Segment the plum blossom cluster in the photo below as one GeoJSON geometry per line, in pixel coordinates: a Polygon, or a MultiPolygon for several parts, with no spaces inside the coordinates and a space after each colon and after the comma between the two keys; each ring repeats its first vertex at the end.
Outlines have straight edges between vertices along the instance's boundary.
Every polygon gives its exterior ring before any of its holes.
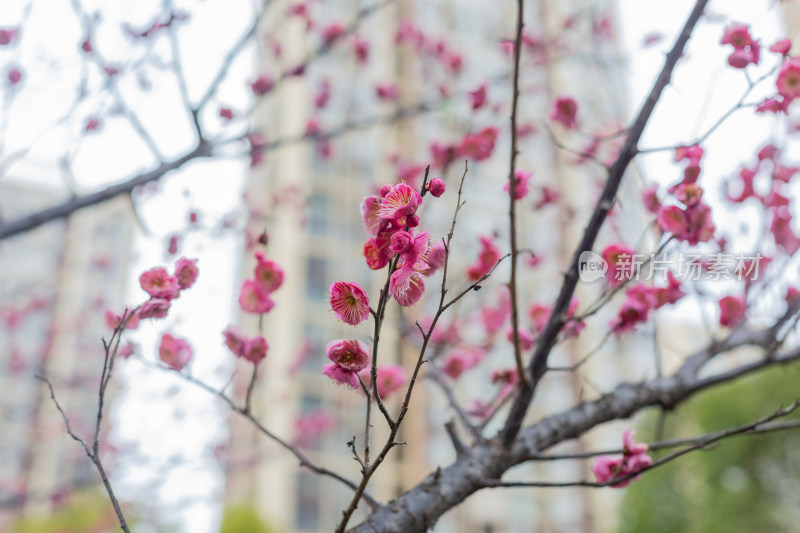
{"type": "Polygon", "coordinates": [[[256,314],[268,313],[275,305],[270,295],[282,285],[284,278],[284,273],[280,266],[273,261],[267,259],[261,251],[255,253],[256,265],[254,269],[254,277],[243,282],[238,301],[241,309],[246,312],[256,314]]]}
{"type": "Polygon", "coordinates": [[[675,162],[685,162],[684,177],[682,181],[668,189],[668,193],[683,205],[665,204],[658,198],[657,189],[647,188],[643,193],[643,199],[646,206],[656,214],[658,224],[662,230],[673,235],[680,241],[684,241],[693,247],[700,242],[706,242],[712,239],[715,232],[715,228],[711,215],[711,208],[703,200],[703,189],[696,183],[701,172],[700,162],[704,152],[699,145],[677,147],[675,153],[675,162]]]}
{"type": "Polygon", "coordinates": [[[751,64],[756,65],[760,62],[760,44],[758,40],[753,39],[749,32],[749,28],[745,25],[741,24],[735,24],[726,28],[721,39],[720,44],[733,46],[733,50],[727,59],[729,65],[734,68],[743,69],[751,64]]]}
{"type": "Polygon", "coordinates": [[[737,178],[726,181],[726,194],[729,201],[734,203],[757,202],[766,211],[769,224],[769,231],[774,239],[776,246],[784,251],[789,255],[793,255],[800,247],[800,237],[792,228],[791,192],[799,167],[788,164],[783,160],[779,151],[775,146],[770,144],[765,146],[757,153],[757,163],[742,167],[737,178]],[[732,193],[732,189],[737,193],[732,193]]]}
{"type": "Polygon", "coordinates": [[[225,344],[234,355],[257,365],[266,357],[269,347],[267,342],[264,337],[259,335],[249,339],[237,326],[230,326],[223,331],[225,344]]]}
{"type": "Polygon", "coordinates": [[[637,324],[648,321],[650,310],[656,310],[666,305],[677,303],[685,294],[681,288],[681,283],[669,272],[666,287],[658,287],[642,283],[637,284],[626,290],[626,298],[619,310],[617,316],[610,324],[612,331],[617,335],[630,330],[637,324]]]}
{"type": "MultiPolygon", "coordinates": [[[[139,280],[141,288],[150,295],[150,299],[141,305],[138,309],[135,316],[129,320],[128,327],[135,327],[139,319],[152,318],[163,318],[167,316],[172,301],[178,298],[183,290],[190,288],[196,281],[198,274],[197,259],[180,258],[176,263],[174,273],[170,274],[164,267],[155,267],[141,274],[139,280]]],[[[105,319],[110,322],[108,313],[105,319]]]]}
{"type": "Polygon", "coordinates": [[[602,455],[597,458],[592,469],[599,483],[609,483],[612,488],[621,488],[627,486],[633,479],[637,479],[641,476],[635,476],[613,484],[614,479],[630,476],[652,465],[652,458],[647,454],[648,446],[642,443],[638,443],[633,440],[634,430],[626,430],[623,434],[623,455],[619,457],[613,457],[602,455]]]}
{"type": "MultiPolygon", "coordinates": [[[[395,268],[390,277],[389,292],[401,306],[411,306],[421,298],[425,287],[423,276],[429,275],[435,270],[428,259],[431,249],[429,233],[415,231],[419,224],[419,217],[415,214],[422,202],[422,195],[405,183],[401,183],[394,185],[386,185],[381,188],[378,196],[369,196],[364,199],[361,205],[362,220],[365,231],[369,237],[364,243],[363,253],[369,268],[375,270],[380,269],[391,263],[395,268]]],[[[445,183],[435,177],[426,187],[433,196],[441,196],[445,189],[445,183]]],[[[436,253],[436,262],[443,261],[442,250],[436,253]]]]}

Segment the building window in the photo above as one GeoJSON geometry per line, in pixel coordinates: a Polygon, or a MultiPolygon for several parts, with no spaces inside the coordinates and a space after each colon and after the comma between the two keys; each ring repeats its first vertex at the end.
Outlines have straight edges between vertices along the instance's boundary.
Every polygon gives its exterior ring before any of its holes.
{"type": "Polygon", "coordinates": [[[315,302],[323,302],[328,288],[326,269],[326,262],[322,259],[312,257],[308,259],[306,277],[306,295],[308,300],[315,302]]]}

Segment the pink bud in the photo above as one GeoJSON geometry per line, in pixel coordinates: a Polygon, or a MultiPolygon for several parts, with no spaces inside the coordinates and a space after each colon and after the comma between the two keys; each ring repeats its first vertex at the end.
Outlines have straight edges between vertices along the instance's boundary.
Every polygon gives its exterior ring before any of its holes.
{"type": "Polygon", "coordinates": [[[435,197],[439,197],[445,192],[446,186],[443,180],[439,178],[433,178],[428,184],[428,189],[431,194],[435,197]]]}
{"type": "Polygon", "coordinates": [[[13,69],[9,71],[8,76],[9,81],[13,86],[21,81],[22,76],[21,72],[17,69],[13,69]]]}

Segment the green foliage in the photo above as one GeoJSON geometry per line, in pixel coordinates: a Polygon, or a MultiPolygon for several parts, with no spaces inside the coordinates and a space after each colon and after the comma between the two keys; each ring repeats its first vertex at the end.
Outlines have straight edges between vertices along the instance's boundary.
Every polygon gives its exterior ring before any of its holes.
{"type": "Polygon", "coordinates": [[[252,506],[233,506],[231,507],[226,507],[223,513],[223,517],[221,526],[220,533],[274,533],[275,530],[265,524],[256,511],[252,506]]]}
{"type": "MultiPolygon", "coordinates": [[[[645,474],[626,489],[620,517],[619,532],[664,533],[727,533],[733,531],[794,531],[800,517],[800,430],[790,430],[776,433],[732,437],[706,451],[697,451],[645,474]]],[[[665,436],[689,437],[749,423],[795,401],[800,395],[800,371],[795,367],[776,368],[696,396],[667,417],[665,436]]],[[[651,416],[637,434],[642,441],[653,435],[656,416],[651,416]]],[[[794,413],[790,418],[800,418],[800,414],[794,413]]]]}
{"type": "MultiPolygon", "coordinates": [[[[23,516],[10,528],[9,533],[97,533],[115,531],[119,530],[119,524],[110,502],[105,494],[95,491],[87,491],[70,496],[68,503],[52,513],[45,516],[23,516]]],[[[129,525],[133,524],[126,515],[129,525]]]]}

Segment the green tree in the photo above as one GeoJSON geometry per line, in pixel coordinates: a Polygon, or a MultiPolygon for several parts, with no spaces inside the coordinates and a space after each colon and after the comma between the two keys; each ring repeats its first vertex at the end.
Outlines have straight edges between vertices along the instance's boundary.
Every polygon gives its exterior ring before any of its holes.
{"type": "MultiPolygon", "coordinates": [[[[727,533],[733,531],[796,531],[800,510],[800,437],[797,432],[778,432],[727,439],[709,453],[697,452],[648,473],[627,489],[621,511],[619,531],[624,532],[727,533]]],[[[667,416],[665,436],[688,437],[748,423],[784,405],[788,405],[797,398],[800,373],[796,367],[774,369],[699,395],[667,416]]],[[[655,417],[649,417],[640,431],[641,436],[654,434],[655,417]]]]}

